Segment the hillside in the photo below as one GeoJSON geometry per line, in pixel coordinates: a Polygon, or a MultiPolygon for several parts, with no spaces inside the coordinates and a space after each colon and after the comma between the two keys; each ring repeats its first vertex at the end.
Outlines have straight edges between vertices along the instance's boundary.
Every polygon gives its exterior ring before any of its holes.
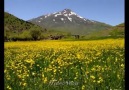
{"type": "Polygon", "coordinates": [[[122,24],[119,24],[107,30],[100,31],[96,32],[94,32],[84,37],[85,38],[90,39],[101,38],[99,39],[104,38],[121,38],[122,37],[123,38],[125,34],[124,35],[125,31],[125,28],[124,23],[120,23],[122,24]]]}
{"type": "Polygon", "coordinates": [[[37,28],[42,30],[44,29],[39,26],[26,21],[22,20],[18,18],[13,15],[6,12],[4,12],[4,37],[7,39],[22,38],[26,38],[24,37],[28,38],[32,38],[31,37],[29,33],[29,30],[33,28],[37,28]]]}

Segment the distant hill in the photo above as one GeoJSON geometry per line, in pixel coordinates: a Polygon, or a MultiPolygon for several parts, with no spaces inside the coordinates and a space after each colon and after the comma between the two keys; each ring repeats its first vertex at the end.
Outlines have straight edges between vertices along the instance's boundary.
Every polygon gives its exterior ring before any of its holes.
{"type": "Polygon", "coordinates": [[[122,24],[117,25],[111,29],[109,33],[111,35],[109,36],[113,36],[120,37],[118,36],[122,37],[120,36],[124,37],[125,33],[125,27],[124,23],[120,23],[122,24]]]}
{"type": "Polygon", "coordinates": [[[125,32],[125,28],[124,23],[120,23],[122,24],[119,24],[109,29],[101,31],[94,32],[86,36],[85,38],[92,39],[97,38],[101,38],[99,39],[104,38],[120,38],[120,37],[124,38],[125,32]]]}
{"type": "Polygon", "coordinates": [[[82,17],[71,10],[69,9],[64,9],[64,10],[57,12],[45,15],[40,16],[36,18],[34,18],[30,20],[27,20],[32,23],[33,23],[42,27],[48,28],[49,30],[58,31],[68,32],[72,34],[82,35],[86,35],[92,32],[104,30],[111,28],[113,26],[104,23],[93,20],[90,20],[82,17]]]}
{"type": "Polygon", "coordinates": [[[116,25],[116,27],[125,27],[125,24],[123,23],[116,25]]]}

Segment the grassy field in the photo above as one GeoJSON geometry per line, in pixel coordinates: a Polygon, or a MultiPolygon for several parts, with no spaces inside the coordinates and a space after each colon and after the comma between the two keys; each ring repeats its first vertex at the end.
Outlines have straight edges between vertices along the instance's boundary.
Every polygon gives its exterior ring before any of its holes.
{"type": "Polygon", "coordinates": [[[42,41],[20,42],[5,42],[4,53],[5,56],[4,61],[4,68],[5,66],[4,72],[5,90],[124,90],[124,64],[124,39],[104,39],[106,40],[78,41],[42,41]]]}

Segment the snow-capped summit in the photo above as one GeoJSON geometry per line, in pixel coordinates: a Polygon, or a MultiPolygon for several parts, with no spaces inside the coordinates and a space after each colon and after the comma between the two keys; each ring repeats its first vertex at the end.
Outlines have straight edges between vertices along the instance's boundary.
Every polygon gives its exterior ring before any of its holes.
{"type": "Polygon", "coordinates": [[[88,32],[95,30],[96,26],[98,28],[100,26],[99,30],[100,29],[106,29],[104,28],[110,26],[103,23],[93,20],[90,20],[83,17],[77,14],[70,9],[64,9],[64,10],[57,12],[45,15],[43,15],[39,17],[29,20],[29,22],[31,22],[40,26],[52,29],[59,29],[59,27],[62,31],[64,28],[66,32],[67,31],[72,32],[70,31],[74,29],[76,32],[80,32],[79,29],[82,30],[86,30],[84,31],[91,30],[88,32]]]}
{"type": "Polygon", "coordinates": [[[76,13],[69,9],[64,9],[64,10],[50,14],[44,15],[34,19],[30,20],[31,22],[35,22],[40,21],[37,19],[40,19],[41,22],[39,22],[39,26],[41,23],[47,22],[45,21],[49,22],[53,21],[53,24],[54,22],[59,23],[63,21],[63,23],[67,23],[66,24],[71,22],[78,23],[83,22],[83,24],[87,22],[85,21],[88,21],[88,19],[86,19],[76,14],[76,13]]]}
{"type": "Polygon", "coordinates": [[[73,10],[67,9],[62,10],[64,11],[60,11],[64,14],[70,14],[72,11],[73,10]]]}

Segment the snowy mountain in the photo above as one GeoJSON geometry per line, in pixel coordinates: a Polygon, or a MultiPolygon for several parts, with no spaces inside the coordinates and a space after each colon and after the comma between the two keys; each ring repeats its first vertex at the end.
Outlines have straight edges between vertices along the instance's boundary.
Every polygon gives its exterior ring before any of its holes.
{"type": "Polygon", "coordinates": [[[71,10],[69,9],[64,9],[64,10],[57,12],[45,15],[40,16],[36,18],[29,20],[29,22],[39,25],[39,26],[47,28],[47,29],[61,31],[70,32],[72,34],[76,34],[85,35],[95,31],[98,31],[107,29],[111,27],[110,25],[100,22],[92,20],[87,19],[82,17],[71,10]]]}

